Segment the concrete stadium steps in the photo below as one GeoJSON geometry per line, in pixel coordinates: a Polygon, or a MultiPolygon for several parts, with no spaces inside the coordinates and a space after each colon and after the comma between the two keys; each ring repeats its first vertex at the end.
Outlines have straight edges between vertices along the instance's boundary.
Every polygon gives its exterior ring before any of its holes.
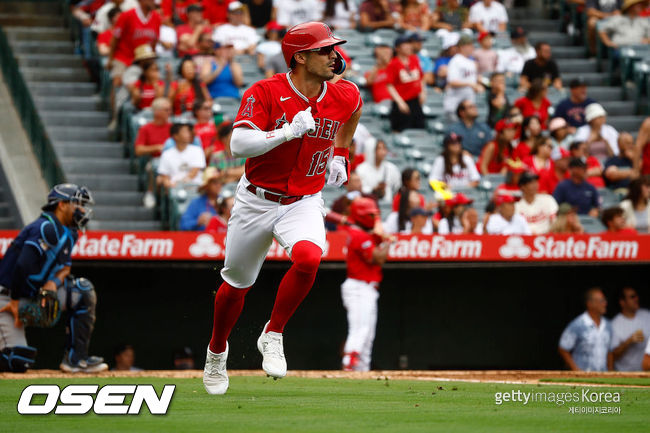
{"type": "Polygon", "coordinates": [[[63,17],[59,16],[36,14],[27,14],[29,13],[20,14],[0,13],[0,26],[14,25],[19,26],[57,27],[61,27],[64,25],[64,21],[63,17]]]}
{"type": "Polygon", "coordinates": [[[74,50],[74,43],[71,41],[15,41],[11,43],[15,56],[20,53],[37,54],[72,54],[74,50]]]}
{"type": "Polygon", "coordinates": [[[99,111],[104,109],[100,96],[64,96],[34,95],[34,101],[40,110],[88,111],[99,111]]]}
{"type": "Polygon", "coordinates": [[[43,96],[70,97],[85,97],[89,100],[97,100],[99,97],[94,96],[96,91],[96,84],[89,82],[28,82],[27,84],[32,94],[37,97],[43,96]]]}
{"type": "Polygon", "coordinates": [[[9,38],[10,42],[15,40],[22,41],[40,41],[44,40],[49,41],[71,41],[71,35],[69,30],[62,26],[56,27],[51,27],[9,26],[4,26],[3,28],[9,38]]]}
{"type": "MultiPolygon", "coordinates": [[[[161,222],[156,220],[156,211],[142,206],[143,192],[138,190],[139,184],[137,176],[131,173],[131,162],[125,156],[122,143],[114,141],[107,127],[111,116],[98,95],[97,85],[91,82],[82,58],[74,53],[75,47],[70,30],[64,27],[62,2],[48,2],[24,0],[18,1],[1,0],[0,5],[0,24],[7,35],[15,57],[37,107],[41,119],[58,156],[67,181],[88,186],[94,194],[96,204],[94,217],[89,228],[103,230],[161,230],[161,222]]],[[[3,209],[0,201],[0,225],[2,221],[3,209]]]]}
{"type": "Polygon", "coordinates": [[[124,156],[124,150],[120,143],[110,141],[104,142],[92,142],[70,141],[55,141],[54,144],[58,155],[63,158],[69,158],[73,157],[80,158],[88,157],[97,158],[118,158],[122,159],[124,156]]]}
{"type": "Polygon", "coordinates": [[[78,126],[101,127],[106,128],[106,125],[109,123],[110,119],[109,113],[105,111],[69,111],[65,110],[57,111],[48,111],[40,111],[41,118],[45,123],[60,126],[78,126]]]}
{"type": "Polygon", "coordinates": [[[59,159],[66,172],[90,172],[96,174],[104,174],[108,175],[119,174],[130,174],[130,161],[121,157],[117,158],[97,157],[68,157],[59,159]]]}
{"type": "Polygon", "coordinates": [[[58,54],[48,53],[24,54],[22,53],[15,56],[20,66],[27,67],[67,68],[72,68],[83,67],[83,61],[79,56],[72,54],[58,54]]]}
{"type": "MultiPolygon", "coordinates": [[[[584,45],[574,45],[573,38],[566,34],[561,32],[559,20],[545,19],[545,11],[527,8],[515,8],[508,11],[510,18],[510,28],[521,25],[528,33],[528,39],[532,44],[543,41],[551,44],[553,56],[558,65],[564,86],[568,87],[569,82],[575,78],[583,78],[588,86],[588,95],[603,105],[608,113],[608,122],[618,130],[636,133],[644,117],[636,115],[635,103],[630,100],[623,100],[623,92],[621,86],[609,86],[609,74],[605,72],[598,72],[598,65],[595,58],[588,58],[584,45]]],[[[608,66],[604,62],[601,66],[601,70],[606,71],[608,66]]]]}

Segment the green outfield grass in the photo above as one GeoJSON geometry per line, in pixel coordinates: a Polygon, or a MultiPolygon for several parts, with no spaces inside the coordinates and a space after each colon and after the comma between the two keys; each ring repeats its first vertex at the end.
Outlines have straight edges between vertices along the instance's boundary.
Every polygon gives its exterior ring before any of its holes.
{"type": "MultiPolygon", "coordinates": [[[[226,433],[249,432],[322,432],[326,433],[389,432],[518,432],[646,432],[650,418],[650,390],[594,387],[592,391],[621,392],[620,415],[570,415],[568,405],[560,406],[550,402],[522,404],[509,402],[499,406],[495,404],[495,393],[516,390],[524,392],[581,392],[582,386],[484,384],[455,382],[318,379],[287,378],[277,381],[259,377],[232,377],[229,393],[224,396],[210,396],[205,393],[200,379],[116,378],[45,379],[37,380],[0,380],[0,432],[36,433],[41,432],[172,432],[176,433],[195,432],[226,433]],[[66,385],[72,383],[93,384],[153,383],[159,392],[164,384],[178,384],[167,416],[152,416],[145,408],[140,416],[20,416],[15,408],[22,388],[33,383],[66,385]]],[[[580,406],[601,406],[581,403],[580,406]]]]}
{"type": "Polygon", "coordinates": [[[608,385],[623,385],[646,386],[650,388],[650,378],[618,378],[614,377],[592,378],[563,378],[544,378],[539,380],[542,382],[577,383],[588,383],[608,385]]]}

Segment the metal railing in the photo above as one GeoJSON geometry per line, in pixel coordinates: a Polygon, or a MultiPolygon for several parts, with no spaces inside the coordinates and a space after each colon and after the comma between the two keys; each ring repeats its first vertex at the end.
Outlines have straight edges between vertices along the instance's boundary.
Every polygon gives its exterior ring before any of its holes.
{"type": "Polygon", "coordinates": [[[43,176],[49,186],[64,182],[65,176],[50,139],[45,129],[29,90],[19,69],[18,63],[15,59],[5,31],[0,26],[0,64],[5,82],[9,90],[25,131],[32,145],[37,159],[41,168],[43,176]]]}

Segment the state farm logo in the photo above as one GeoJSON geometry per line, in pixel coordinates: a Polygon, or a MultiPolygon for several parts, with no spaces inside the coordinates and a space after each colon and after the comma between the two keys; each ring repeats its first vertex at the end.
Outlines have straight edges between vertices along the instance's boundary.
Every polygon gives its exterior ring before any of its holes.
{"type": "Polygon", "coordinates": [[[190,246],[189,249],[190,254],[195,257],[201,257],[205,256],[210,257],[216,257],[220,255],[222,251],[222,247],[217,243],[214,240],[213,236],[209,234],[202,234],[197,237],[195,243],[190,246]]]}
{"type": "Polygon", "coordinates": [[[507,239],[506,243],[499,248],[499,252],[500,256],[507,259],[514,258],[519,258],[523,259],[529,257],[531,253],[531,248],[526,245],[521,237],[517,236],[512,236],[507,239]]]}

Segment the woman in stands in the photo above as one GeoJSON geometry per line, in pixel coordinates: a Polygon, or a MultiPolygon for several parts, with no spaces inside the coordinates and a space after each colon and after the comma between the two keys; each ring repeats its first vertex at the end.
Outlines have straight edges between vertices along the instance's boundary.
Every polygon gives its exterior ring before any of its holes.
{"type": "Polygon", "coordinates": [[[639,233],[650,233],[650,207],[648,204],[650,197],[650,178],[647,176],[642,176],[631,181],[628,187],[628,196],[620,203],[620,207],[623,208],[626,225],[634,228],[639,233]]]}
{"type": "Polygon", "coordinates": [[[222,45],[216,42],[214,56],[210,61],[205,63],[201,72],[201,78],[203,82],[207,84],[207,88],[212,98],[223,97],[227,97],[239,99],[239,88],[243,86],[243,74],[241,65],[234,60],[235,51],[232,44],[222,45]]]}
{"type": "Polygon", "coordinates": [[[419,191],[421,187],[421,176],[418,170],[411,168],[407,168],[402,171],[402,186],[398,192],[393,196],[392,211],[398,211],[400,204],[402,193],[411,191],[415,191],[419,196],[419,207],[426,207],[426,199],[419,191]]]}
{"type": "Polygon", "coordinates": [[[463,216],[468,208],[473,202],[473,200],[469,198],[462,193],[457,193],[453,198],[446,200],[446,204],[451,210],[447,217],[440,219],[438,226],[438,234],[442,235],[457,234],[463,234],[465,231],[465,227],[463,223],[463,216]]]}
{"type": "Polygon", "coordinates": [[[390,213],[384,223],[384,229],[388,234],[403,233],[409,234],[413,227],[411,220],[411,214],[425,214],[427,218],[426,222],[421,229],[421,234],[433,234],[434,230],[433,222],[429,211],[425,210],[421,204],[421,194],[414,190],[404,191],[400,198],[398,210],[390,213]]]}
{"type": "Polygon", "coordinates": [[[400,0],[400,6],[399,27],[404,30],[411,31],[427,32],[431,27],[431,12],[426,2],[424,2],[417,0],[400,0]]]}
{"type": "Polygon", "coordinates": [[[179,78],[171,83],[169,93],[169,98],[172,102],[174,115],[179,115],[187,111],[191,112],[195,101],[200,100],[204,101],[211,99],[206,87],[200,80],[194,63],[191,57],[185,57],[181,62],[177,71],[179,78]]]}
{"type": "Polygon", "coordinates": [[[551,157],[553,146],[552,141],[550,137],[538,137],[534,144],[530,155],[522,160],[528,169],[539,176],[539,193],[552,194],[559,181],[556,175],[554,162],[551,157]]]}
{"type": "Polygon", "coordinates": [[[541,136],[542,130],[541,122],[537,116],[528,116],[530,117],[525,117],[521,126],[521,140],[515,149],[512,155],[513,159],[518,159],[522,160],[529,156],[534,145],[537,139],[541,136]]]}
{"type": "Polygon", "coordinates": [[[395,4],[388,0],[364,0],[360,5],[359,9],[360,15],[359,26],[362,31],[372,31],[384,28],[393,29],[396,23],[396,15],[399,13],[395,4]]]}
{"type": "Polygon", "coordinates": [[[442,154],[437,157],[434,162],[433,167],[429,176],[429,180],[435,180],[445,182],[448,188],[453,190],[457,188],[473,188],[477,186],[480,180],[480,175],[472,158],[468,153],[464,153],[461,142],[462,138],[454,133],[450,133],[444,138],[442,154]]]}
{"type": "Polygon", "coordinates": [[[161,79],[159,66],[156,62],[152,61],[142,65],[142,72],[139,79],[131,85],[127,86],[130,92],[132,104],[139,110],[151,107],[154,99],[165,96],[165,82],[161,79]]]}
{"type": "Polygon", "coordinates": [[[352,0],[325,0],[323,3],[324,8],[322,21],[329,25],[333,30],[344,29],[353,29],[357,26],[356,22],[357,10],[356,1],[352,0]]]}
{"type": "Polygon", "coordinates": [[[551,105],[550,101],[546,98],[547,92],[547,87],[541,78],[533,80],[525,96],[515,101],[514,105],[519,107],[524,117],[537,116],[541,124],[542,129],[546,129],[549,115],[548,110],[551,105]]]}
{"type": "Polygon", "coordinates": [[[507,172],[506,160],[512,157],[513,150],[512,143],[516,135],[518,129],[518,125],[510,120],[503,119],[496,123],[495,129],[497,134],[494,140],[487,143],[484,147],[482,151],[477,164],[480,174],[483,175],[499,173],[504,174],[507,172]]]}

